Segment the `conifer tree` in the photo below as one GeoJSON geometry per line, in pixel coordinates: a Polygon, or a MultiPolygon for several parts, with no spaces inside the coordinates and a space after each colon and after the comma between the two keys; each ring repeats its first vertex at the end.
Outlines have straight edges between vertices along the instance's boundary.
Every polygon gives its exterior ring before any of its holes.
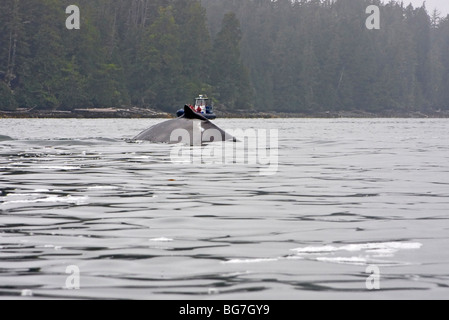
{"type": "Polygon", "coordinates": [[[251,107],[251,89],[247,70],[242,63],[240,53],[240,43],[242,35],[239,21],[234,13],[229,13],[224,16],[221,30],[218,34],[214,42],[213,51],[212,83],[215,87],[218,94],[217,99],[222,103],[232,109],[246,109],[251,107]]]}

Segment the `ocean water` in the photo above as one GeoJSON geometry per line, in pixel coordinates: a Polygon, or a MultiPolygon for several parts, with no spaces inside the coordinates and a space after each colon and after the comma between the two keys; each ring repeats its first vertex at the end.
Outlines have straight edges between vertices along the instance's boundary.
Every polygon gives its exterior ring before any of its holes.
{"type": "Polygon", "coordinates": [[[273,175],[261,175],[258,165],[244,163],[206,166],[196,162],[189,164],[174,163],[170,155],[172,146],[162,144],[130,143],[129,139],[151,125],[164,120],[4,120],[0,121],[0,298],[181,299],[449,299],[449,120],[353,119],[316,120],[306,119],[244,120],[216,120],[222,128],[278,129],[279,134],[278,169],[273,175]]]}

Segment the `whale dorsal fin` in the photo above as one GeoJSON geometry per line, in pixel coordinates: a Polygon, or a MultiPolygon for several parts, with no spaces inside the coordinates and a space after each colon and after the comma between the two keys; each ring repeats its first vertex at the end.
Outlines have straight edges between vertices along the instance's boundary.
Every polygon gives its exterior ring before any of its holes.
{"type": "Polygon", "coordinates": [[[182,118],[189,119],[196,119],[201,120],[208,121],[207,118],[206,118],[202,115],[193,111],[189,106],[185,105],[184,108],[184,114],[182,117],[182,118]]]}

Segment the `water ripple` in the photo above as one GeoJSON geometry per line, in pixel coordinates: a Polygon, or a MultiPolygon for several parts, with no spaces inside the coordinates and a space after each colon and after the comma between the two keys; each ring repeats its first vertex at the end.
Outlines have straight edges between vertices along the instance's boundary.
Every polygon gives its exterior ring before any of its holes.
{"type": "MultiPolygon", "coordinates": [[[[182,165],[171,163],[169,145],[130,143],[128,139],[159,120],[0,120],[0,294],[1,298],[162,299],[285,299],[308,298],[329,299],[392,298],[448,298],[449,277],[448,226],[449,145],[447,120],[307,120],[303,119],[251,120],[251,127],[280,129],[279,170],[273,177],[260,176],[257,167],[232,165],[203,167],[200,163],[182,165]],[[382,291],[373,292],[366,289],[367,267],[371,265],[380,267],[382,291]],[[81,290],[66,290],[67,266],[78,266],[81,277],[81,290]]],[[[221,120],[216,121],[223,128],[247,127],[247,120],[221,120]]]]}

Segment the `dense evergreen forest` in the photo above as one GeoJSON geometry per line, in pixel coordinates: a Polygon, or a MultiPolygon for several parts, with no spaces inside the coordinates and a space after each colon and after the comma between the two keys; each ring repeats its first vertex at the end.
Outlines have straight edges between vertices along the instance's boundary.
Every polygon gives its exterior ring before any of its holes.
{"type": "Polygon", "coordinates": [[[179,106],[189,102],[200,93],[209,94],[224,109],[313,113],[317,111],[356,110],[364,111],[449,109],[449,17],[440,17],[436,12],[428,13],[425,8],[415,8],[393,1],[384,3],[378,0],[104,0],[1,0],[0,5],[0,110],[23,108],[53,110],[70,110],[78,108],[134,106],[159,109],[172,112],[179,106]],[[81,30],[66,30],[66,6],[77,4],[81,11],[81,30]],[[367,6],[372,4],[380,6],[381,30],[368,30],[365,26],[367,6]]]}

